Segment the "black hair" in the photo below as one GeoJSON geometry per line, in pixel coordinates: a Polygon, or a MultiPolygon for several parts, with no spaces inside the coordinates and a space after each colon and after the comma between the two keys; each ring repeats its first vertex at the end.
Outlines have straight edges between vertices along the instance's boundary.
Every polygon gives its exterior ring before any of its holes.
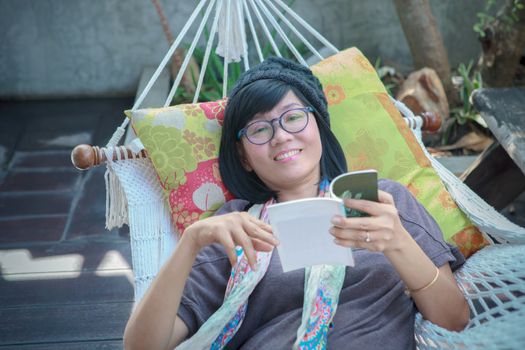
{"type": "MultiPolygon", "coordinates": [[[[290,90],[307,106],[312,106],[301,92],[292,85],[277,79],[261,79],[248,84],[232,97],[227,103],[225,113],[219,152],[219,168],[222,180],[228,190],[237,198],[245,199],[252,203],[263,203],[272,197],[277,198],[277,193],[266,186],[254,171],[245,170],[241,161],[241,156],[237,148],[239,141],[237,137],[238,132],[250,122],[257,113],[265,113],[273,109],[290,90]]],[[[347,171],[347,165],[343,150],[324,118],[314,109],[314,114],[319,130],[322,147],[322,153],[320,161],[321,179],[325,178],[329,180],[347,171]]]]}

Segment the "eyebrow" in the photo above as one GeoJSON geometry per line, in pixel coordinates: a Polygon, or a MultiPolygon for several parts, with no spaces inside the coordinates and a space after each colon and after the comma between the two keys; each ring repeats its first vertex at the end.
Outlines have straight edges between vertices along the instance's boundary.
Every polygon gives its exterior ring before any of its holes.
{"type": "Polygon", "coordinates": [[[287,110],[290,108],[294,106],[302,106],[301,104],[296,102],[293,102],[288,104],[284,106],[283,105],[282,112],[288,111],[287,110]]]}
{"type": "MultiPolygon", "coordinates": [[[[300,108],[304,107],[303,105],[297,102],[294,102],[284,105],[280,111],[280,115],[281,114],[291,109],[293,109],[293,107],[300,107],[300,108]]],[[[261,116],[260,117],[256,117],[252,119],[249,123],[259,120],[265,120],[265,118],[261,116]]]]}

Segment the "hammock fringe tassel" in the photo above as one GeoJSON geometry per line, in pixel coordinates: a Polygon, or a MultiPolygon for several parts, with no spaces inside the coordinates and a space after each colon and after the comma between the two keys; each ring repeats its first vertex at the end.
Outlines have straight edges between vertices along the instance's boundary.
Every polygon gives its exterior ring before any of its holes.
{"type": "Polygon", "coordinates": [[[125,193],[117,175],[109,162],[107,162],[107,168],[105,173],[106,199],[106,221],[105,225],[106,229],[110,230],[114,228],[120,228],[125,224],[129,224],[128,215],[128,205],[125,193]]]}

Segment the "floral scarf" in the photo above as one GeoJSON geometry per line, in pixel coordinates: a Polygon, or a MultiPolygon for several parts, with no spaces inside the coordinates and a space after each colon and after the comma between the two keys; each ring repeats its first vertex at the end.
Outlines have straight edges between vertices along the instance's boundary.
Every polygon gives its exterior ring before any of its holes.
{"type": "MultiPolygon", "coordinates": [[[[273,252],[257,252],[257,271],[251,269],[242,248],[237,249],[238,256],[237,263],[232,269],[226,290],[223,304],[200,328],[192,337],[179,345],[176,349],[207,349],[216,350],[223,349],[234,336],[240,327],[246,314],[249,296],[266,273],[273,252]]],[[[301,324],[297,331],[297,336],[293,348],[302,350],[311,349],[321,350],[326,348],[328,333],[329,328],[337,308],[339,296],[345,276],[345,266],[317,265],[305,269],[304,301],[301,324]]],[[[255,205],[249,209],[249,213],[268,223],[267,207],[275,201],[273,199],[262,205],[255,205]]],[[[328,180],[323,180],[320,186],[320,196],[325,196],[328,180]]]]}

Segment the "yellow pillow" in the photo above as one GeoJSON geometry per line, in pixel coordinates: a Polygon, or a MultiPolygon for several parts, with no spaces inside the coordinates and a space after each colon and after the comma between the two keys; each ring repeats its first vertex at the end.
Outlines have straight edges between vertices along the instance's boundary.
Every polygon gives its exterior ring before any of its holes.
{"type": "MultiPolygon", "coordinates": [[[[488,243],[482,235],[455,204],[398,111],[392,103],[374,69],[358,49],[350,48],[322,61],[310,68],[323,84],[328,102],[332,129],[342,146],[350,169],[355,170],[370,168],[378,169],[380,177],[389,178],[405,185],[426,208],[439,224],[447,241],[458,245],[464,255],[468,257],[488,243]]],[[[170,204],[174,223],[181,234],[191,222],[210,215],[225,201],[233,197],[221,183],[217,161],[223,115],[226,100],[214,102],[188,104],[165,108],[139,110],[134,112],[126,111],[136,132],[148,152],[170,204]]]]}
{"type": "Polygon", "coordinates": [[[349,169],[354,170],[373,168],[379,170],[379,176],[397,181],[405,185],[410,191],[425,207],[438,223],[447,241],[458,245],[465,256],[469,256],[489,243],[458,207],[448,192],[399,112],[392,103],[383,85],[373,67],[358,49],[351,48],[324,60],[311,68],[314,73],[322,82],[329,106],[331,126],[345,153],[349,169]]]}

